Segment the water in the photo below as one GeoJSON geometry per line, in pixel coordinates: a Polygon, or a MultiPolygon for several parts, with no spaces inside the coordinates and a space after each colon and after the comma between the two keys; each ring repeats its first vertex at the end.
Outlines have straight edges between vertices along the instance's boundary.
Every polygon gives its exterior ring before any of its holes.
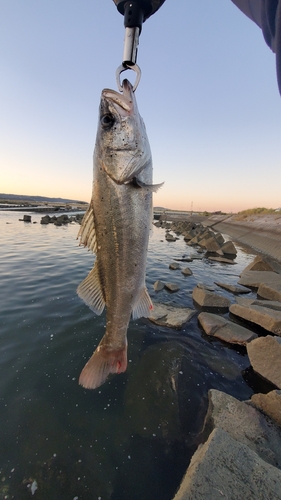
{"type": "MultiPolygon", "coordinates": [[[[222,390],[242,400],[249,398],[253,392],[241,374],[249,365],[245,349],[230,347],[218,340],[207,338],[198,325],[196,315],[181,332],[158,327],[147,320],[131,321],[129,328],[128,369],[126,373],[113,377],[99,389],[89,392],[78,385],[78,375],[104,333],[105,316],[96,317],[76,295],[76,287],[92,267],[94,257],[76,242],[78,227],[75,223],[60,227],[39,224],[41,216],[32,214],[32,220],[38,224],[20,222],[21,214],[2,211],[0,215],[2,242],[0,249],[0,352],[0,402],[1,406],[0,435],[0,498],[23,500],[32,498],[54,500],[157,500],[171,500],[200,440],[199,435],[207,408],[207,393],[210,388],[222,390]]],[[[236,284],[241,271],[253,260],[254,255],[239,247],[235,266],[224,265],[204,259],[186,263],[193,271],[193,276],[185,277],[178,271],[171,271],[168,267],[172,259],[197,252],[182,240],[167,244],[163,229],[154,228],[150,242],[147,271],[147,284],[152,300],[194,308],[191,296],[194,287],[199,281],[212,286],[215,280],[236,284]],[[179,283],[179,293],[154,292],[153,283],[158,279],[179,283]]],[[[219,293],[235,301],[233,295],[218,288],[219,293]]]]}

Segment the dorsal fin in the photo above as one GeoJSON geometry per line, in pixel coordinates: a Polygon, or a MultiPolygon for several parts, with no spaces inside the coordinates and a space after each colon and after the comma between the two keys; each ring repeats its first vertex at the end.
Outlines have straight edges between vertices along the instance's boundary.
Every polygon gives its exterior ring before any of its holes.
{"type": "Polygon", "coordinates": [[[96,234],[95,227],[95,221],[94,212],[92,204],[90,204],[83,218],[80,229],[78,233],[77,239],[80,238],[80,245],[85,245],[90,251],[91,249],[95,254],[97,250],[96,234]]]}
{"type": "Polygon", "coordinates": [[[105,306],[105,301],[102,289],[100,282],[97,265],[96,263],[93,268],[89,273],[87,277],[81,282],[77,289],[77,292],[79,296],[90,308],[92,310],[98,315],[102,313],[105,306]]]}

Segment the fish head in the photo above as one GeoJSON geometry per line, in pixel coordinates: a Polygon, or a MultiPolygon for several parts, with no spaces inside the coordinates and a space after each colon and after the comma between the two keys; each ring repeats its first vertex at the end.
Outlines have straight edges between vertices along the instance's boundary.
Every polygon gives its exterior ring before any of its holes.
{"type": "Polygon", "coordinates": [[[113,181],[119,184],[129,183],[134,178],[146,169],[152,170],[151,163],[151,153],[144,123],[139,113],[135,96],[132,85],[128,80],[123,80],[123,94],[109,89],[103,89],[100,104],[99,123],[95,151],[95,156],[99,165],[113,181]]]}

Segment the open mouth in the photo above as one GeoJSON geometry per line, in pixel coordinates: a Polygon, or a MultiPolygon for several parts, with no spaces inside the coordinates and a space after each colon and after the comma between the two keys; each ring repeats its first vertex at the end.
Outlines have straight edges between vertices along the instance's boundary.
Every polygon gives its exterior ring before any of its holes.
{"type": "Polygon", "coordinates": [[[113,90],[109,89],[104,89],[102,93],[105,98],[110,100],[113,104],[118,105],[117,111],[121,110],[119,109],[118,108],[120,108],[128,113],[132,112],[133,104],[133,98],[132,100],[133,92],[133,88],[131,84],[128,80],[124,80],[123,83],[123,94],[121,94],[113,90]]]}

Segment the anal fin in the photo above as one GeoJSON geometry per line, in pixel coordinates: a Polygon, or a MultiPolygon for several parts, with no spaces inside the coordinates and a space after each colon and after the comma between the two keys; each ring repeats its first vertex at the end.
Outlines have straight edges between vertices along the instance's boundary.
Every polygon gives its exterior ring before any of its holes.
{"type": "Polygon", "coordinates": [[[96,263],[95,265],[88,275],[80,284],[77,289],[77,292],[79,296],[90,308],[94,312],[98,315],[102,313],[105,306],[105,301],[103,293],[100,282],[97,265],[96,263]]]}
{"type": "Polygon", "coordinates": [[[153,309],[153,305],[150,297],[146,288],[143,288],[142,292],[139,297],[137,302],[134,307],[132,313],[132,317],[133,319],[137,319],[143,317],[149,317],[153,309]]]}

